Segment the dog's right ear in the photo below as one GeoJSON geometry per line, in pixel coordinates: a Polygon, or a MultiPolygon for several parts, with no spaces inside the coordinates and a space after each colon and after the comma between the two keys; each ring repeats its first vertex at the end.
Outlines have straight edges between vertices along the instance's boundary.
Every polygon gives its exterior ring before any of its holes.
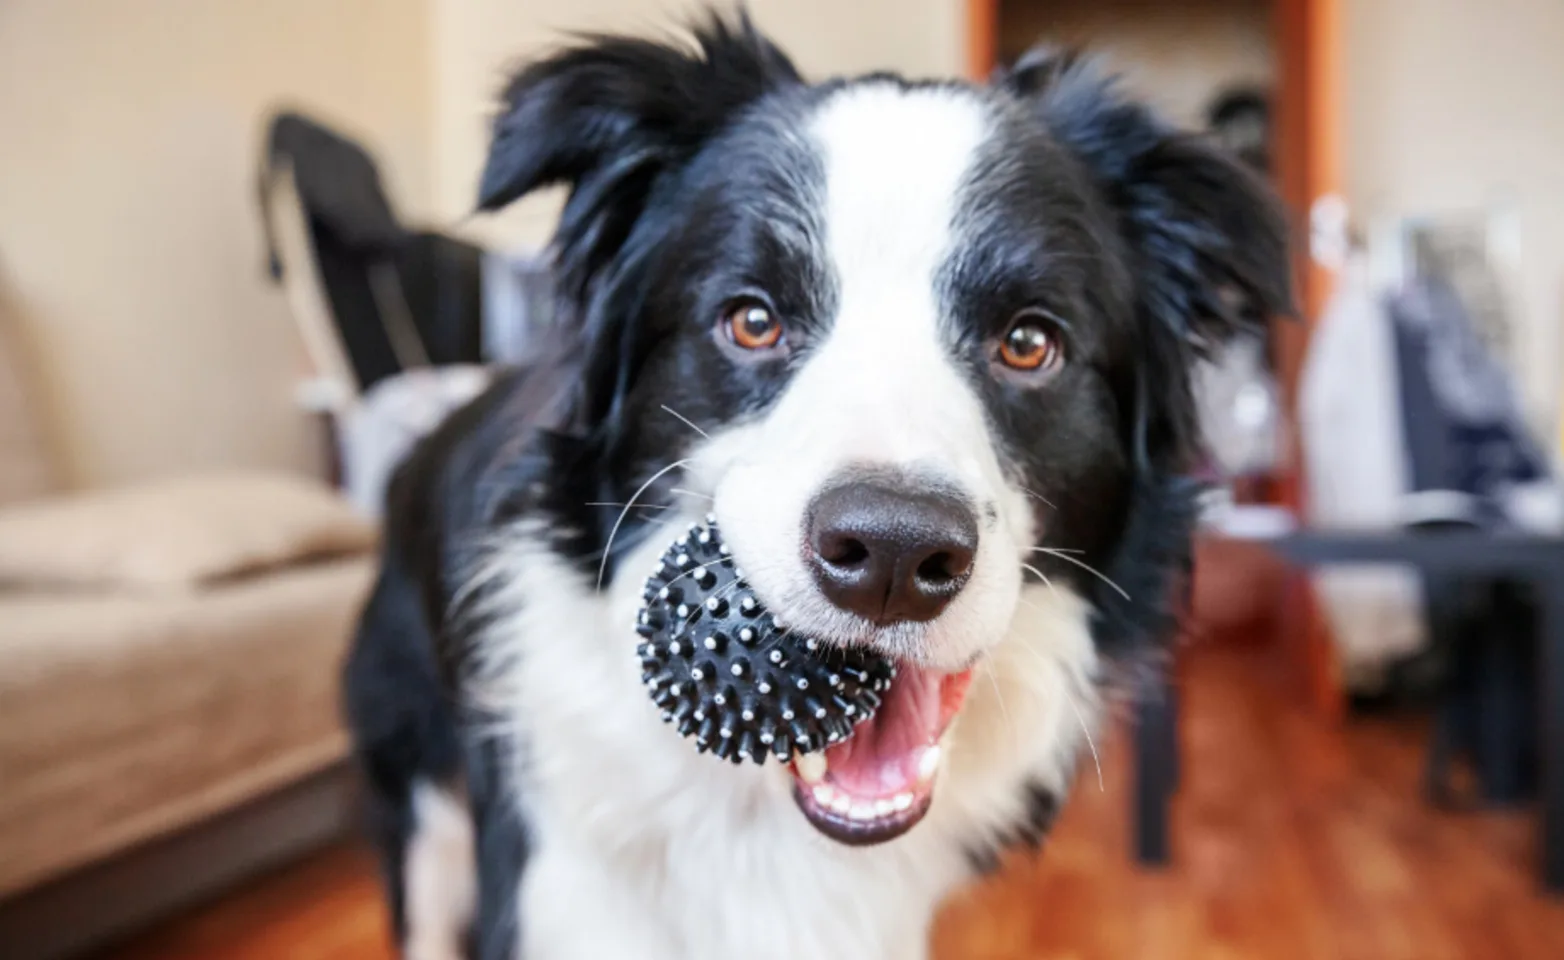
{"type": "Polygon", "coordinates": [[[1039,47],[997,76],[995,83],[1015,96],[1052,136],[1079,159],[1112,210],[1132,260],[1142,356],[1135,400],[1138,454],[1185,467],[1199,454],[1199,425],[1191,375],[1196,358],[1210,356],[1238,335],[1261,332],[1272,316],[1294,311],[1286,215],[1269,186],[1210,140],[1174,129],[1147,107],[1121,92],[1114,77],[1072,51],[1039,47]]]}
{"type": "Polygon", "coordinates": [[[558,280],[579,290],[624,240],[658,174],[681,164],[746,106],[774,89],[802,82],[792,63],[743,16],[732,24],[715,15],[694,30],[694,48],[623,37],[595,36],[522,70],[505,90],[479,192],[479,209],[494,210],[537,188],[560,183],[570,185],[571,193],[555,237],[558,280]]]}

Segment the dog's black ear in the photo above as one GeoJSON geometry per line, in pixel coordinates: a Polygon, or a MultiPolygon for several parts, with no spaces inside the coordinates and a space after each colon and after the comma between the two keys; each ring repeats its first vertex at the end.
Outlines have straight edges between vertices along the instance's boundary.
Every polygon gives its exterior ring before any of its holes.
{"type": "Polygon", "coordinates": [[[491,147],[479,190],[479,208],[492,211],[543,185],[567,184],[571,192],[555,238],[557,268],[566,290],[584,284],[626,237],[657,175],[686,159],[743,108],[773,89],[800,81],[798,73],[783,53],[756,30],[746,15],[731,23],[716,15],[695,27],[692,48],[626,37],[588,36],[581,43],[525,68],[509,83],[493,127],[491,147]]]}
{"type": "Polygon", "coordinates": [[[1245,327],[1292,310],[1291,272],[1288,257],[1286,221],[1270,187],[1247,167],[1210,140],[1169,126],[1145,106],[1119,93],[1114,78],[1074,51],[1040,48],[1025,55],[999,78],[999,83],[1025,100],[1053,135],[1084,163],[1121,219],[1122,230],[1139,263],[1147,308],[1202,350],[1220,344],[1245,327]]]}
{"type": "Polygon", "coordinates": [[[1254,173],[1211,141],[1173,128],[1116,89],[1114,78],[1074,52],[1040,47],[997,76],[995,83],[1020,98],[1047,131],[1081,161],[1116,215],[1134,269],[1138,308],[1147,355],[1139,403],[1152,407],[1149,440],[1177,457],[1188,457],[1198,441],[1188,375],[1189,365],[1245,330],[1258,332],[1270,318],[1293,311],[1286,219],[1271,189],[1254,173]]]}

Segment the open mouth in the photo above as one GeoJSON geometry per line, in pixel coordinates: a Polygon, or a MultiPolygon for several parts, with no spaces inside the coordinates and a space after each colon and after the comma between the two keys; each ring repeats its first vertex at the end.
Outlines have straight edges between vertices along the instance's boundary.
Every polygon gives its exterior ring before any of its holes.
{"type": "Polygon", "coordinates": [[[963,703],[972,677],[971,669],[955,673],[944,673],[901,662],[881,707],[873,717],[860,723],[851,738],[820,753],[796,756],[791,764],[795,800],[810,823],[830,838],[849,845],[869,845],[893,839],[917,824],[928,811],[943,755],[940,740],[963,703]]]}

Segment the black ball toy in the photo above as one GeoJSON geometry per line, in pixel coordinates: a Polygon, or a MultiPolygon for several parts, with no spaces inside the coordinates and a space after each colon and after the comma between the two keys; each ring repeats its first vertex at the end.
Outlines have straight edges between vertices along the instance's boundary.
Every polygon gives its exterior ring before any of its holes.
{"type": "Polygon", "coordinates": [[[638,649],[645,686],[665,719],[698,748],[740,765],[746,759],[762,765],[768,753],[785,763],[794,755],[820,751],[851,736],[856,724],[874,715],[896,671],[889,661],[868,651],[839,649],[789,630],[762,606],[721,540],[714,516],[694,525],[665,551],[655,572],[647,579],[636,631],[644,638],[638,649]]]}

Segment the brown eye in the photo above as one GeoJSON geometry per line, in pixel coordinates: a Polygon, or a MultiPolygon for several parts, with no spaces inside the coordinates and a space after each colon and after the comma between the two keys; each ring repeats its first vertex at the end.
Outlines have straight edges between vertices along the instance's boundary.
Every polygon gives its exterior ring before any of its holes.
{"type": "Polygon", "coordinates": [[[1023,314],[1004,336],[1000,344],[999,353],[1001,361],[1010,368],[1022,371],[1050,371],[1061,365],[1064,359],[1063,351],[1056,334],[1049,324],[1033,316],[1023,314]]]}
{"type": "Polygon", "coordinates": [[[774,347],[781,341],[783,332],[781,323],[766,306],[752,302],[746,302],[730,309],[724,320],[727,335],[734,344],[746,350],[760,350],[774,347]]]}

